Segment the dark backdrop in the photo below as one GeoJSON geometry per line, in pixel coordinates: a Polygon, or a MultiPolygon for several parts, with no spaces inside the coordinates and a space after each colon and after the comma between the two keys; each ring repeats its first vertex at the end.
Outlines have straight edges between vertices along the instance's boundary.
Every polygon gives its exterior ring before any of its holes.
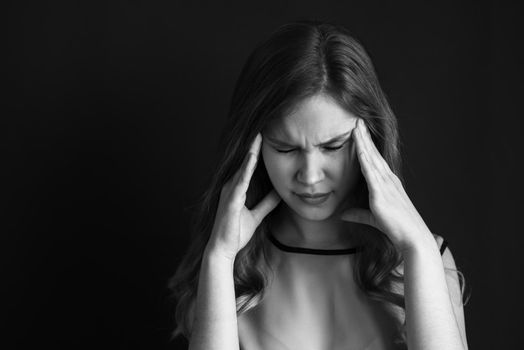
{"type": "Polygon", "coordinates": [[[520,211],[518,143],[522,74],[516,70],[522,59],[521,41],[516,35],[517,8],[471,3],[408,4],[393,1],[375,2],[271,2],[212,4],[184,4],[174,1],[142,1],[18,3],[8,5],[3,55],[8,61],[2,67],[5,87],[1,117],[1,207],[2,329],[10,348],[23,349],[45,346],[60,348],[185,349],[185,342],[167,343],[173,325],[172,308],[168,301],[167,283],[188,243],[189,209],[210,179],[220,129],[224,122],[234,83],[249,52],[274,29],[288,20],[303,18],[329,19],[343,24],[363,42],[373,60],[382,85],[400,122],[408,194],[432,231],[447,238],[459,269],[465,274],[471,298],[465,310],[470,349],[514,348],[523,341],[519,323],[523,311],[520,254],[522,228],[517,223],[520,211]]]}

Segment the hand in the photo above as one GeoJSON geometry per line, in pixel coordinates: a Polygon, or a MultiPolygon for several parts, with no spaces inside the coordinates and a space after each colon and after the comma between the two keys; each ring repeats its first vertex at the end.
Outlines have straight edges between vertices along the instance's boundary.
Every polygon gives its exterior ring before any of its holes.
{"type": "Polygon", "coordinates": [[[234,260],[237,254],[249,241],[257,228],[265,216],[277,206],[281,199],[274,189],[269,192],[251,211],[245,206],[246,196],[250,181],[257,164],[261,146],[262,136],[258,133],[251,145],[249,152],[245,157],[241,166],[236,172],[233,177],[226,182],[221,191],[218,207],[211,235],[206,249],[210,249],[224,256],[229,259],[234,260]]]}
{"type": "Polygon", "coordinates": [[[426,233],[431,233],[406,193],[399,178],[395,175],[377,149],[363,120],[359,118],[352,134],[356,144],[356,150],[361,169],[367,184],[369,195],[369,210],[361,208],[351,208],[342,212],[339,217],[343,220],[355,222],[373,226],[388,236],[399,251],[403,252],[426,233]]]}

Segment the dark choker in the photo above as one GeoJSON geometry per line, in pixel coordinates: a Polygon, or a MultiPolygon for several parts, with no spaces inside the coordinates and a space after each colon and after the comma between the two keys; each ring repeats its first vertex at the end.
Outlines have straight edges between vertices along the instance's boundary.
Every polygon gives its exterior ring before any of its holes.
{"type": "Polygon", "coordinates": [[[270,230],[268,230],[268,237],[271,242],[279,249],[283,251],[289,252],[306,254],[323,255],[336,255],[353,254],[364,250],[363,246],[358,246],[350,248],[342,249],[318,249],[297,247],[287,246],[280,242],[275,238],[270,230]]]}

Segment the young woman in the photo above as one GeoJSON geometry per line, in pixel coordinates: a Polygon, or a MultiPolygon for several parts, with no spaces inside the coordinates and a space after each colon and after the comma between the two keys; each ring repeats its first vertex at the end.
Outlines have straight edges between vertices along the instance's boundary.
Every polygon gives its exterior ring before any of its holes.
{"type": "Polygon", "coordinates": [[[194,218],[192,244],[169,284],[177,303],[175,316],[177,324],[173,336],[184,335],[189,341],[189,350],[372,349],[467,349],[462,298],[464,286],[445,240],[430,231],[408,197],[402,182],[397,121],[380,87],[370,59],[363,48],[342,26],[316,21],[296,21],[282,26],[253,51],[241,73],[234,91],[229,115],[221,139],[219,161],[211,183],[194,218]]]}

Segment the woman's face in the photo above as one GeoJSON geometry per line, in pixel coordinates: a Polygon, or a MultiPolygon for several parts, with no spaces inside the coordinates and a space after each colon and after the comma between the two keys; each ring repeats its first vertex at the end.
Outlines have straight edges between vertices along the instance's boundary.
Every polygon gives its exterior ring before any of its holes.
{"type": "Polygon", "coordinates": [[[343,109],[331,99],[323,95],[316,95],[299,103],[292,113],[270,124],[263,130],[262,157],[270,179],[275,189],[286,205],[303,218],[310,220],[325,220],[342,208],[353,190],[360,175],[360,169],[351,132],[356,125],[357,117],[343,109]],[[322,202],[303,199],[297,194],[329,193],[322,202]]]}

